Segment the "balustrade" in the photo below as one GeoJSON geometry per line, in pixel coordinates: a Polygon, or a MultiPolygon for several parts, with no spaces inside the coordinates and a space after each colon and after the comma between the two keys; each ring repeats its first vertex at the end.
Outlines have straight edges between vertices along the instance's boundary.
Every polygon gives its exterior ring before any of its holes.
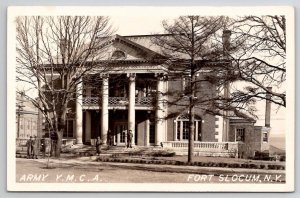
{"type": "MultiPolygon", "coordinates": [[[[224,151],[229,149],[238,149],[238,143],[236,142],[194,142],[194,146],[195,150],[224,150],[224,151]]],[[[188,142],[172,141],[167,141],[169,142],[164,142],[164,147],[174,149],[187,149],[188,147],[188,142]]]]}
{"type": "MultiPolygon", "coordinates": [[[[128,98],[124,97],[109,97],[108,102],[109,105],[112,106],[124,106],[128,105],[128,98]]],[[[136,97],[135,100],[135,105],[143,107],[144,106],[149,107],[153,106],[153,97],[136,97]]],[[[91,106],[100,105],[101,103],[101,98],[97,97],[84,97],[83,100],[83,105],[87,106],[91,106]]]]}

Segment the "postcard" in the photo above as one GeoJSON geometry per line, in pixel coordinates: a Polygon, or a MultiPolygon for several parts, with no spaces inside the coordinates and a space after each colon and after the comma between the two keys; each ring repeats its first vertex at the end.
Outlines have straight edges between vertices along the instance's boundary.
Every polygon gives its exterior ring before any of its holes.
{"type": "Polygon", "coordinates": [[[121,7],[34,7],[8,6],[7,36],[7,120],[7,191],[40,191],[171,192],[294,192],[295,84],[295,41],[294,8],[287,6],[241,7],[203,7],[197,6],[181,7],[127,6],[121,7]]]}

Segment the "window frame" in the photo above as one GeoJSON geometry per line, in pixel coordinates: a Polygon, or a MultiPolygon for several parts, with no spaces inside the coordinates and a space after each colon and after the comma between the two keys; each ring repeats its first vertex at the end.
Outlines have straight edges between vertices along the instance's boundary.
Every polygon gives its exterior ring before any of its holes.
{"type": "Polygon", "coordinates": [[[75,121],[75,119],[66,119],[65,128],[63,135],[63,138],[67,138],[66,139],[70,138],[74,138],[75,121]],[[68,136],[70,135],[69,128],[69,122],[72,121],[72,126],[73,124],[72,129],[73,129],[72,132],[72,136],[68,136]]]}
{"type": "Polygon", "coordinates": [[[235,131],[235,142],[245,142],[245,136],[246,128],[236,128],[235,131]],[[238,139],[237,137],[242,137],[238,139]]]}
{"type": "MultiPolygon", "coordinates": [[[[188,119],[184,117],[186,115],[181,115],[183,116],[178,116],[174,121],[175,126],[174,129],[175,129],[174,136],[174,141],[188,141],[189,137],[189,119],[188,119]],[[187,134],[184,135],[184,126],[185,125],[185,127],[188,127],[188,131],[187,134]],[[186,123],[188,123],[187,124],[183,124],[186,123]]],[[[195,128],[194,141],[202,141],[202,123],[202,119],[197,117],[195,120],[195,128]],[[200,136],[198,135],[200,134],[200,136]]]]}
{"type": "Polygon", "coordinates": [[[268,133],[269,132],[263,132],[262,141],[262,142],[267,143],[269,142],[268,133]],[[266,138],[266,140],[264,139],[266,138]],[[266,134],[266,137],[265,136],[266,134]]]}

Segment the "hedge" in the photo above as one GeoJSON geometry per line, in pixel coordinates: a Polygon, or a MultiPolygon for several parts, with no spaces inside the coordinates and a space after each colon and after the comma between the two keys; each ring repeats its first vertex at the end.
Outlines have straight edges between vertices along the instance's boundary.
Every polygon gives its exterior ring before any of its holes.
{"type": "Polygon", "coordinates": [[[97,158],[97,161],[106,162],[110,162],[129,163],[150,164],[164,164],[169,165],[190,166],[211,167],[217,167],[238,168],[259,169],[280,170],[285,170],[285,166],[281,165],[267,164],[269,165],[261,164],[250,164],[246,163],[242,164],[236,163],[213,162],[192,162],[192,163],[180,161],[160,160],[152,160],[136,159],[132,159],[112,158],[106,157],[102,158],[101,157],[97,158]]]}

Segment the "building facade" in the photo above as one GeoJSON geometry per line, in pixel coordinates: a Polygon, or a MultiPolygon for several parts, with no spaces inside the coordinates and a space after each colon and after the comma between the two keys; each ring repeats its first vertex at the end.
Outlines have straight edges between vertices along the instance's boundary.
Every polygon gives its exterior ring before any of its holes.
{"type": "MultiPolygon", "coordinates": [[[[67,138],[76,139],[76,143],[93,144],[94,139],[99,135],[104,142],[110,141],[114,145],[126,145],[126,130],[131,130],[133,133],[133,144],[140,146],[159,146],[168,141],[188,141],[189,128],[188,121],[188,111],[181,111],[177,105],[170,105],[166,102],[172,100],[172,96],[166,93],[185,90],[185,78],[168,78],[168,73],[165,66],[150,59],[157,54],[149,48],[146,48],[148,36],[143,37],[133,36],[122,37],[117,35],[108,54],[115,59],[111,70],[104,74],[93,73],[86,79],[90,79],[97,75],[101,75],[101,83],[90,83],[84,80],[77,88],[76,116],[67,120],[67,128],[64,137],[67,138]],[[168,115],[177,112],[178,115],[168,118],[168,115]]],[[[195,141],[216,142],[215,133],[216,120],[215,116],[203,113],[205,111],[197,111],[195,123],[195,141]]],[[[198,88],[202,94],[198,97],[213,94],[213,85],[203,81],[198,88]]]]}
{"type": "MultiPolygon", "coordinates": [[[[68,116],[63,138],[72,141],[77,144],[94,144],[96,138],[100,136],[104,144],[119,146],[126,146],[127,132],[130,129],[133,133],[133,145],[140,146],[158,146],[172,149],[180,153],[186,153],[188,145],[189,127],[188,111],[178,104],[185,101],[178,102],[172,93],[183,93],[188,83],[185,76],[171,77],[167,67],[155,59],[160,55],[152,44],[150,35],[140,36],[122,36],[116,35],[112,40],[107,53],[110,60],[109,69],[105,72],[95,70],[85,76],[81,83],[77,85],[76,102],[72,108],[73,116],[68,116]]],[[[249,121],[237,122],[231,120],[226,124],[230,127],[224,126],[225,118],[206,113],[205,110],[197,109],[195,119],[195,155],[225,156],[234,157],[250,157],[256,149],[260,151],[268,147],[261,142],[266,143],[263,131],[267,131],[267,138],[270,130],[264,128],[254,127],[254,122],[249,121]],[[223,131],[228,128],[225,137],[223,131]]],[[[207,81],[198,81],[196,97],[200,98],[211,97],[217,92],[215,86],[207,81]]],[[[197,78],[204,78],[205,73],[200,72],[197,78]]],[[[210,64],[222,64],[222,62],[211,62],[210,64]]]]}

